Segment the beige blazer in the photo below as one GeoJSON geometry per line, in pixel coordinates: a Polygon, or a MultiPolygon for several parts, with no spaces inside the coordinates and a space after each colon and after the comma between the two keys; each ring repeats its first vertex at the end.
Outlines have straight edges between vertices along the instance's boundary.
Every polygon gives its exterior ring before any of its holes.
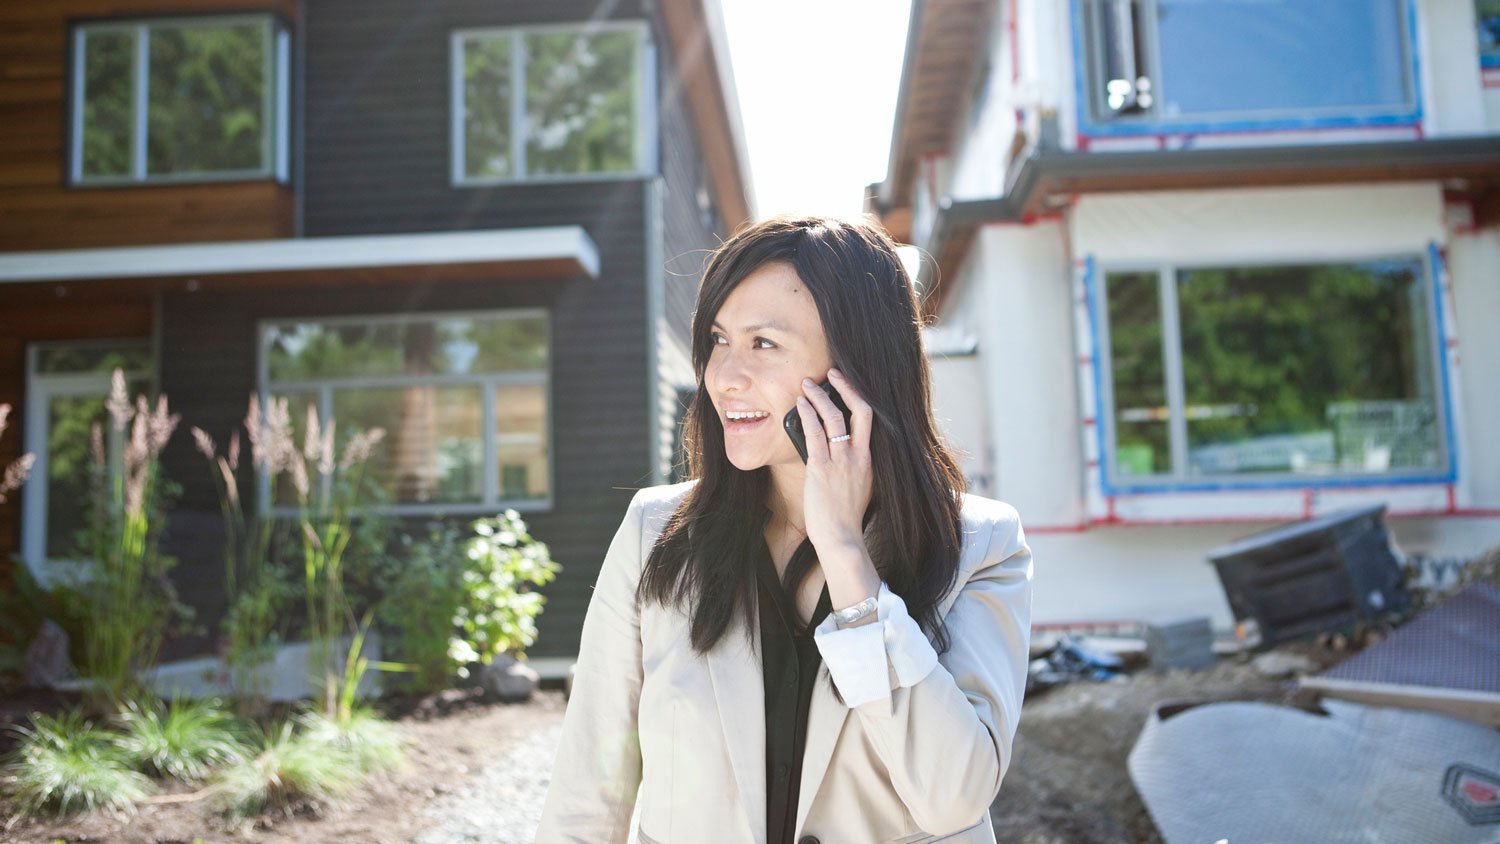
{"type": "MultiPolygon", "coordinates": [[[[956,585],[940,605],[953,644],[940,658],[895,595],[882,588],[879,623],[833,632],[832,620],[816,634],[825,660],[811,701],[796,826],[798,843],[867,844],[874,842],[995,842],[987,812],[1007,769],[1023,696],[1028,653],[1032,561],[1015,510],[1000,502],[966,495],[963,506],[964,542],[956,585]],[[859,678],[857,667],[873,647],[885,675],[870,693],[869,671],[859,678]],[[839,702],[827,683],[830,672],[851,707],[839,702]]],[[[766,844],[764,674],[738,614],[725,636],[705,658],[691,650],[686,614],[634,600],[643,562],[688,487],[687,483],[639,491],[606,555],[585,619],[573,688],[537,842],[641,842],[645,844],[766,844]]]]}

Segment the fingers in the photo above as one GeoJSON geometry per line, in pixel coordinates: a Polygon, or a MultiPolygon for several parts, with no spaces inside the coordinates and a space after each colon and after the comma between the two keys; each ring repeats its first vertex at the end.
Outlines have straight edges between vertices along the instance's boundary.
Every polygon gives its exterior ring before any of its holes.
{"type": "Polygon", "coordinates": [[[814,383],[809,379],[804,379],[802,386],[805,397],[811,402],[821,419],[822,425],[830,439],[848,434],[843,414],[821,386],[814,383]]]}
{"type": "Polygon", "coordinates": [[[811,465],[819,463],[826,463],[829,459],[829,445],[825,431],[817,412],[806,396],[798,397],[797,408],[802,424],[807,454],[807,463],[811,465]]]}
{"type": "Polygon", "coordinates": [[[861,453],[869,450],[873,420],[873,412],[871,407],[855,389],[838,369],[830,369],[828,374],[831,382],[850,410],[852,429],[849,433],[853,436],[852,443],[861,453]]]}

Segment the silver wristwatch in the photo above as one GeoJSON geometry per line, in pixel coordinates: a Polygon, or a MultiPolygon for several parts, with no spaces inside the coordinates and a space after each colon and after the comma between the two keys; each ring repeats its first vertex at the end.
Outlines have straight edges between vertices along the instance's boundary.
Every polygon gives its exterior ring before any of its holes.
{"type": "Polygon", "coordinates": [[[878,606],[877,597],[870,597],[849,607],[835,611],[833,614],[837,624],[842,625],[848,625],[876,612],[878,606]]]}

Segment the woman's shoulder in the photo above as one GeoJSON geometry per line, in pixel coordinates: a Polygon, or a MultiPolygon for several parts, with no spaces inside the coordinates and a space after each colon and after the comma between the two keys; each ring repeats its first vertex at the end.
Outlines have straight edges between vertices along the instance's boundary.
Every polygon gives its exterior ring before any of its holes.
{"type": "Polygon", "coordinates": [[[965,493],[962,497],[961,513],[964,527],[964,560],[977,568],[986,560],[1003,559],[1025,544],[1024,534],[1018,513],[1013,506],[1002,501],[965,493]]]}
{"type": "Polygon", "coordinates": [[[643,527],[649,530],[659,530],[668,518],[673,514],[697,481],[691,480],[681,483],[648,487],[640,489],[635,493],[630,505],[630,514],[641,517],[643,527]]]}

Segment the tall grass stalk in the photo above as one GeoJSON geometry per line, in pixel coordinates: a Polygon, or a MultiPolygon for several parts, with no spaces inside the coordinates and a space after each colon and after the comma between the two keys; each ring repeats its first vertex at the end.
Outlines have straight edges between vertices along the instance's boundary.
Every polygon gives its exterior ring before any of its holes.
{"type": "MultiPolygon", "coordinates": [[[[210,472],[218,492],[225,533],[223,557],[226,612],[222,622],[226,643],[225,658],[229,668],[231,692],[236,710],[247,717],[263,710],[271,680],[265,668],[273,662],[279,641],[278,620],[289,593],[274,564],[274,549],[278,547],[281,523],[270,513],[255,513],[241,493],[237,475],[241,453],[239,430],[233,432],[222,456],[211,436],[196,426],[191,430],[198,450],[210,462],[210,472]]],[[[252,465],[271,480],[272,488],[289,460],[290,426],[263,419],[258,398],[252,394],[244,424],[250,435],[252,465]]]]}
{"type": "Polygon", "coordinates": [[[117,747],[106,732],[97,728],[76,711],[55,717],[34,713],[31,727],[14,728],[21,740],[7,767],[7,779],[16,801],[16,808],[20,816],[67,815],[80,811],[103,811],[118,815],[133,814],[136,803],[146,799],[152,788],[150,781],[143,775],[129,768],[117,747]]]}
{"type": "Polygon", "coordinates": [[[124,374],[118,368],[112,375],[112,390],[106,405],[115,433],[130,433],[121,464],[112,466],[106,457],[102,427],[96,423],[92,428],[93,498],[88,521],[91,554],[97,566],[94,581],[84,592],[93,623],[86,638],[86,674],[95,682],[94,693],[118,705],[138,683],[137,673],[153,666],[170,619],[179,606],[166,575],[174,561],[160,553],[159,540],[165,521],[169,483],[162,474],[159,459],[181,417],[169,413],[166,395],[160,396],[153,411],[144,396],[138,396],[133,406],[126,393],[124,374]]]}
{"type": "MultiPolygon", "coordinates": [[[[19,489],[26,479],[34,463],[35,456],[30,454],[23,454],[0,472],[0,503],[5,503],[8,495],[19,489]]],[[[7,426],[7,420],[12,405],[0,403],[0,436],[4,432],[7,426]]]]}

